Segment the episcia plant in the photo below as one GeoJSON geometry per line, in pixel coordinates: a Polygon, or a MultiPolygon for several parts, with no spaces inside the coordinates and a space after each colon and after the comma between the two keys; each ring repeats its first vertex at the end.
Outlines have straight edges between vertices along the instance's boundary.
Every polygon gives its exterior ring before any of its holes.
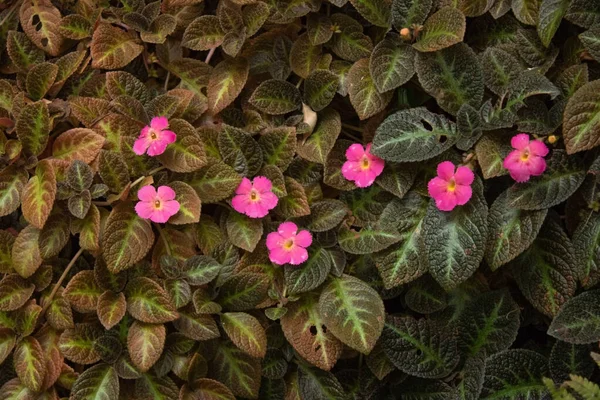
{"type": "Polygon", "coordinates": [[[0,3],[0,400],[438,400],[592,400],[600,394],[600,0],[8,0],[0,3]]]}

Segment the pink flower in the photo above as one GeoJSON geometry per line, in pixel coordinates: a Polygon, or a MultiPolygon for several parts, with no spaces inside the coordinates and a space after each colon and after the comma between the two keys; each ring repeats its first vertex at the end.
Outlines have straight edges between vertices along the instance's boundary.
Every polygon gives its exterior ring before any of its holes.
{"type": "Polygon", "coordinates": [[[436,202],[436,206],[443,211],[451,211],[458,205],[464,205],[469,201],[472,195],[472,190],[470,186],[474,180],[474,174],[468,167],[460,166],[455,171],[455,167],[453,163],[448,160],[438,164],[437,171],[438,176],[430,180],[428,184],[428,191],[431,196],[436,202]]]}
{"type": "Polygon", "coordinates": [[[510,173],[511,177],[518,182],[525,182],[529,180],[531,175],[538,176],[542,174],[546,168],[546,163],[543,157],[547,155],[549,151],[547,147],[542,141],[536,140],[529,141],[529,135],[523,133],[514,136],[511,140],[511,144],[514,149],[504,160],[503,165],[510,173]]]}
{"type": "Polygon", "coordinates": [[[248,178],[244,178],[236,190],[236,195],[232,200],[232,207],[238,212],[246,215],[251,218],[261,218],[267,215],[269,211],[275,207],[278,202],[278,198],[272,191],[272,183],[267,177],[258,176],[251,182],[248,178]]]}
{"type": "Polygon", "coordinates": [[[356,143],[351,145],[346,152],[346,156],[347,160],[342,167],[342,173],[345,178],[350,181],[354,181],[356,186],[362,188],[367,187],[372,185],[376,177],[382,173],[385,164],[383,160],[376,156],[370,153],[371,144],[367,144],[366,149],[360,144],[356,143]]]}
{"type": "Polygon", "coordinates": [[[140,218],[149,219],[154,222],[161,223],[167,222],[169,218],[177,213],[180,208],[179,202],[175,200],[176,193],[173,189],[167,186],[160,186],[157,191],[153,186],[148,185],[141,188],[137,194],[140,201],[136,204],[135,209],[140,218]]]}
{"type": "Polygon", "coordinates": [[[150,126],[146,126],[142,129],[138,138],[134,143],[133,150],[137,155],[142,155],[147,152],[148,156],[157,156],[165,152],[167,146],[176,141],[176,134],[168,129],[168,119],[165,117],[154,117],[151,121],[150,126]]]}
{"type": "Polygon", "coordinates": [[[281,265],[289,263],[294,265],[298,265],[304,262],[308,259],[308,253],[306,248],[310,246],[312,242],[312,235],[306,230],[298,231],[297,225],[291,222],[286,222],[279,225],[278,230],[268,234],[266,244],[269,251],[269,257],[272,262],[276,264],[281,265]]]}

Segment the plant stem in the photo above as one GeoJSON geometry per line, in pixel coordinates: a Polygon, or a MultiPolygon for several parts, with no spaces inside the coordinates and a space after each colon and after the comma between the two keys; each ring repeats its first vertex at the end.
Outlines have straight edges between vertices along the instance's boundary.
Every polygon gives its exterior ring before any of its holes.
{"type": "Polygon", "coordinates": [[[208,65],[213,55],[216,50],[216,47],[214,47],[210,49],[208,54],[205,60],[205,63],[208,65]]]}
{"type": "Polygon", "coordinates": [[[110,206],[111,204],[110,202],[106,201],[93,201],[92,203],[97,206],[110,206]]]}
{"type": "Polygon", "coordinates": [[[356,132],[360,132],[360,133],[364,132],[364,129],[351,125],[343,123],[342,122],[342,127],[346,128],[347,129],[352,130],[356,132]]]}
{"type": "Polygon", "coordinates": [[[156,227],[157,231],[158,229],[159,234],[162,239],[165,246],[166,251],[169,256],[172,256],[170,245],[165,236],[162,229],[159,224],[155,223],[152,224],[156,227]]]}
{"type": "Polygon", "coordinates": [[[132,183],[130,187],[133,187],[139,183],[146,178],[153,175],[158,172],[166,168],[163,166],[160,167],[158,167],[148,172],[148,174],[140,177],[133,182],[132,183]]]}
{"type": "Polygon", "coordinates": [[[80,257],[84,250],[81,247],[71,260],[63,272],[59,279],[55,285],[46,302],[42,310],[41,314],[43,315],[50,305],[54,296],[55,296],[59,288],[69,272],[79,257],[80,257]]]}
{"type": "Polygon", "coordinates": [[[304,78],[300,78],[296,85],[296,88],[300,88],[301,85],[304,80],[302,79],[304,78]]]}
{"type": "Polygon", "coordinates": [[[164,86],[164,90],[166,91],[168,90],[168,86],[170,75],[170,71],[167,71],[167,74],[165,80],[164,86]]]}
{"type": "Polygon", "coordinates": [[[362,143],[362,139],[359,138],[347,132],[343,132],[344,134],[345,135],[353,140],[354,140],[359,143],[362,143]]]}

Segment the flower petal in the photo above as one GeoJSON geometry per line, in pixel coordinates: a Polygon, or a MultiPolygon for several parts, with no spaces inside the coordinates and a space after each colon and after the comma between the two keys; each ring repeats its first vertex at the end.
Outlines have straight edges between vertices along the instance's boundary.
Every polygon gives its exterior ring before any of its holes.
{"type": "Polygon", "coordinates": [[[549,151],[548,146],[547,148],[546,144],[539,140],[534,140],[529,143],[530,152],[534,155],[543,157],[547,155],[549,151]]]}
{"type": "Polygon", "coordinates": [[[354,182],[355,180],[355,185],[360,188],[363,188],[371,186],[374,182],[376,177],[376,175],[372,170],[368,169],[367,170],[363,170],[357,173],[354,182]]]}
{"type": "Polygon", "coordinates": [[[152,141],[148,149],[147,154],[150,156],[157,156],[163,154],[168,144],[166,141],[162,140],[156,140],[152,141]]]}
{"type": "Polygon", "coordinates": [[[261,194],[261,202],[263,206],[270,210],[276,207],[278,203],[278,199],[276,195],[272,192],[269,192],[261,194]]]}
{"type": "Polygon", "coordinates": [[[140,136],[139,138],[135,140],[133,147],[133,150],[136,155],[143,155],[146,151],[152,142],[148,139],[140,136]]]}
{"type": "Polygon", "coordinates": [[[435,199],[437,208],[442,211],[451,211],[456,207],[457,201],[455,194],[452,192],[446,192],[435,199]]]}
{"type": "Polygon", "coordinates": [[[512,170],[516,169],[523,168],[523,164],[521,159],[521,155],[522,151],[518,150],[512,150],[507,156],[504,160],[503,162],[503,166],[505,169],[512,170]]]}
{"type": "Polygon", "coordinates": [[[250,202],[250,199],[248,195],[237,195],[232,198],[231,204],[234,209],[234,210],[242,214],[245,214],[248,206],[250,202]]]}
{"type": "Polygon", "coordinates": [[[364,147],[360,144],[356,143],[349,146],[349,147],[346,151],[345,155],[346,155],[347,160],[352,161],[359,161],[360,159],[365,153],[364,147]]]}
{"type": "Polygon", "coordinates": [[[265,207],[259,202],[251,201],[247,206],[245,212],[246,215],[251,218],[261,218],[267,215],[269,210],[265,207]]]}
{"type": "Polygon", "coordinates": [[[474,175],[473,171],[469,168],[465,166],[459,166],[454,176],[455,176],[455,182],[459,185],[470,185],[473,183],[474,179],[474,175]]]}
{"type": "Polygon", "coordinates": [[[289,263],[293,265],[298,265],[304,263],[308,258],[308,253],[306,249],[302,247],[298,246],[294,246],[291,250],[290,252],[289,250],[290,259],[289,263]]]}
{"type": "Polygon", "coordinates": [[[175,142],[177,137],[177,136],[175,133],[175,132],[169,130],[165,130],[161,132],[160,136],[159,136],[161,140],[165,141],[167,144],[167,145],[175,142]]]}
{"type": "Polygon", "coordinates": [[[248,178],[244,177],[236,190],[236,194],[241,195],[245,195],[249,194],[253,187],[252,183],[248,178]]]}
{"type": "Polygon", "coordinates": [[[343,164],[341,172],[344,177],[344,178],[350,181],[354,181],[356,179],[357,175],[360,170],[358,162],[354,161],[347,161],[343,164]]]}
{"type": "Polygon", "coordinates": [[[150,220],[157,223],[166,223],[170,217],[171,215],[168,213],[163,209],[157,209],[155,208],[150,217],[150,220]]]}
{"type": "Polygon", "coordinates": [[[161,209],[163,212],[170,216],[177,214],[180,208],[180,204],[178,201],[174,200],[169,200],[161,203],[162,208],[161,209]]]}
{"type": "Polygon", "coordinates": [[[546,162],[542,157],[536,156],[532,156],[529,160],[528,167],[528,171],[529,171],[531,175],[537,176],[542,175],[546,168],[546,162]]]}
{"type": "Polygon", "coordinates": [[[385,164],[385,162],[377,157],[376,156],[372,156],[370,167],[371,171],[376,175],[374,176],[379,176],[383,171],[385,164]]]}
{"type": "Polygon", "coordinates": [[[516,168],[518,169],[509,169],[510,176],[516,181],[516,182],[521,183],[528,181],[530,178],[530,174],[528,170],[526,169],[516,168]]]}
{"type": "Polygon", "coordinates": [[[437,169],[437,173],[439,177],[447,181],[448,181],[454,176],[455,168],[454,164],[449,161],[445,161],[438,164],[437,169]]]}
{"type": "Polygon", "coordinates": [[[258,176],[253,179],[253,185],[254,189],[255,189],[261,193],[268,192],[270,192],[272,188],[272,184],[270,180],[267,178],[263,176],[258,176]]]}
{"type": "Polygon", "coordinates": [[[277,247],[269,251],[269,257],[270,261],[278,265],[283,265],[289,263],[291,258],[290,256],[290,252],[284,250],[281,248],[277,247]]]}
{"type": "Polygon", "coordinates": [[[167,186],[160,186],[157,191],[158,197],[158,199],[162,202],[166,201],[173,200],[176,198],[176,193],[171,187],[167,186]]]}
{"type": "Polygon", "coordinates": [[[437,200],[441,195],[446,193],[448,186],[448,182],[441,178],[435,177],[429,181],[428,186],[428,191],[431,197],[437,200]]]}
{"type": "Polygon", "coordinates": [[[157,198],[157,192],[155,188],[151,185],[146,185],[138,190],[137,195],[139,200],[148,202],[152,202],[156,200],[157,198]]]}
{"type": "Polygon", "coordinates": [[[169,126],[167,117],[161,116],[157,117],[152,118],[151,123],[150,125],[152,129],[160,131],[165,129],[169,126]]]}
{"type": "Polygon", "coordinates": [[[467,203],[470,199],[472,196],[472,190],[471,186],[467,185],[462,185],[458,184],[455,188],[454,192],[457,204],[459,205],[463,205],[467,203]]]}
{"type": "Polygon", "coordinates": [[[287,239],[296,235],[298,228],[296,224],[292,222],[285,222],[281,224],[280,224],[277,231],[284,239],[287,239]]]}
{"type": "Polygon", "coordinates": [[[512,137],[511,142],[511,146],[516,149],[518,150],[522,150],[526,148],[529,144],[530,143],[529,139],[529,135],[524,133],[522,133],[516,135],[512,137]]]}
{"type": "Polygon", "coordinates": [[[312,236],[309,231],[305,230],[302,230],[296,235],[295,244],[304,248],[305,248],[309,247],[312,243],[312,236]]]}
{"type": "Polygon", "coordinates": [[[152,202],[140,201],[135,205],[135,210],[138,216],[144,219],[149,219],[153,216],[155,208],[152,202]]]}
{"type": "Polygon", "coordinates": [[[282,244],[284,240],[278,232],[272,232],[267,235],[266,244],[267,248],[270,250],[280,247],[282,247],[282,244]]]}

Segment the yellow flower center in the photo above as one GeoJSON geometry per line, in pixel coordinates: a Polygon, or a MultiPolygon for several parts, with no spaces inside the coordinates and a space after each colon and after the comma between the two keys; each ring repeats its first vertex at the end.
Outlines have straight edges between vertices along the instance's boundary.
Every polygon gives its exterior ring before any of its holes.
{"type": "Polygon", "coordinates": [[[250,193],[250,198],[252,201],[256,201],[260,200],[260,194],[254,189],[252,189],[250,193]]]}
{"type": "Polygon", "coordinates": [[[370,165],[370,161],[366,156],[362,158],[361,163],[361,167],[364,171],[365,170],[369,169],[370,165]]]}
{"type": "Polygon", "coordinates": [[[452,192],[455,191],[456,185],[455,179],[453,178],[452,177],[448,183],[447,190],[452,192]]]}
{"type": "Polygon", "coordinates": [[[520,159],[522,160],[520,161],[527,161],[530,155],[529,150],[525,150],[521,155],[520,159]]]}
{"type": "Polygon", "coordinates": [[[157,134],[155,130],[151,129],[150,130],[150,136],[152,140],[156,140],[157,138],[157,134]]]}
{"type": "Polygon", "coordinates": [[[155,200],[154,202],[154,206],[156,209],[160,209],[161,208],[161,204],[160,200],[155,200]]]}
{"type": "Polygon", "coordinates": [[[285,250],[291,250],[293,248],[294,244],[294,240],[292,239],[288,239],[284,242],[283,246],[285,250]]]}

